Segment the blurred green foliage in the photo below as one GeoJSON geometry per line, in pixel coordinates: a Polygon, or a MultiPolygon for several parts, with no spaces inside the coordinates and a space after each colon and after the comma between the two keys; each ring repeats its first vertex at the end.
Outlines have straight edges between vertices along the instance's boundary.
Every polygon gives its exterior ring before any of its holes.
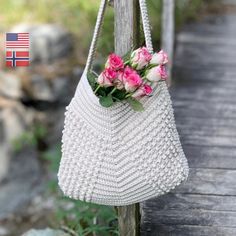
{"type": "MultiPolygon", "coordinates": [[[[40,0],[36,1],[32,0],[0,0],[1,8],[2,9],[0,19],[0,29],[7,31],[9,27],[20,22],[29,23],[56,23],[63,26],[71,32],[75,37],[77,57],[80,63],[84,63],[87,53],[93,30],[100,1],[98,0],[40,0]]],[[[207,0],[177,0],[176,3],[176,17],[177,29],[184,21],[198,17],[199,10],[207,0]]],[[[153,39],[155,48],[158,48],[160,40],[161,27],[161,16],[162,0],[147,0],[152,27],[153,39]]],[[[99,43],[100,52],[105,55],[109,52],[113,51],[113,11],[112,7],[109,7],[106,13],[102,36],[99,43]]]]}
{"type": "Polygon", "coordinates": [[[47,134],[47,128],[43,124],[37,123],[13,141],[13,147],[16,152],[20,152],[22,149],[32,147],[38,150],[39,157],[45,165],[49,174],[48,187],[48,194],[53,196],[55,200],[55,205],[56,207],[54,217],[48,224],[53,226],[55,228],[60,228],[75,236],[88,236],[92,235],[103,236],[114,236],[119,235],[118,233],[117,218],[115,210],[113,207],[106,206],[83,202],[78,200],[74,200],[64,196],[58,187],[57,174],[61,157],[61,145],[59,144],[53,147],[42,149],[42,143],[47,134]]]}
{"type": "Polygon", "coordinates": [[[12,145],[14,151],[17,152],[21,151],[23,148],[32,147],[39,148],[39,146],[47,133],[47,130],[45,126],[39,123],[33,124],[31,128],[21,134],[20,136],[13,140],[12,145]]]}
{"type": "MultiPolygon", "coordinates": [[[[50,180],[48,185],[50,194],[54,194],[56,201],[55,221],[54,226],[59,227],[72,234],[72,235],[81,236],[93,235],[102,236],[113,236],[118,235],[117,218],[115,210],[112,207],[94,204],[71,199],[62,195],[61,191],[59,190],[57,182],[57,178],[50,180]]],[[[60,145],[48,151],[43,154],[43,159],[48,162],[48,168],[50,172],[55,174],[55,178],[58,170],[61,156],[60,145]]]]}

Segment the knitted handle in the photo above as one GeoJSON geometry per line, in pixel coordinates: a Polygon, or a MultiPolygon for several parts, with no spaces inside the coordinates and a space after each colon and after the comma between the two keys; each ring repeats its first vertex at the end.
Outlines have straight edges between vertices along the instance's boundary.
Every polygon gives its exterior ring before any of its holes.
{"type": "Polygon", "coordinates": [[[101,2],[99,10],[95,27],[92,40],[89,51],[86,65],[85,69],[86,71],[91,69],[93,60],[96,52],[98,38],[101,31],[101,29],[103,22],[105,11],[107,4],[108,1],[106,0],[101,0],[101,2]]]}
{"type": "MultiPolygon", "coordinates": [[[[86,71],[91,70],[92,64],[95,56],[97,45],[97,43],[101,30],[104,19],[104,16],[108,0],[101,0],[101,2],[99,10],[95,27],[91,44],[89,51],[86,65],[85,69],[86,71]]],[[[143,26],[145,39],[146,45],[148,49],[151,54],[153,52],[153,48],[151,36],[150,22],[149,21],[147,9],[146,0],[139,0],[140,8],[142,19],[143,26]]]]}
{"type": "Polygon", "coordinates": [[[147,9],[146,0],[139,0],[141,14],[143,26],[145,40],[147,49],[148,49],[150,53],[153,53],[153,47],[151,35],[150,21],[149,20],[148,13],[147,9]]]}

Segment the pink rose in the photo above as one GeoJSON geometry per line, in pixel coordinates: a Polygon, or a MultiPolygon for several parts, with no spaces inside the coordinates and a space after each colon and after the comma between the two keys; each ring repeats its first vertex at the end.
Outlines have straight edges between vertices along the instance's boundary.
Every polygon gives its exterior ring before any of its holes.
{"type": "Polygon", "coordinates": [[[135,73],[137,72],[131,69],[130,71],[130,68],[126,68],[128,69],[124,71],[123,79],[125,88],[127,92],[132,92],[138,88],[142,83],[142,79],[139,75],[139,74],[135,73]]]}
{"type": "Polygon", "coordinates": [[[106,68],[100,75],[97,79],[97,82],[100,86],[105,87],[109,87],[113,85],[113,81],[117,76],[117,72],[113,70],[110,68],[106,68]]]}
{"type": "Polygon", "coordinates": [[[149,81],[154,82],[158,82],[158,81],[167,79],[167,73],[164,66],[163,65],[159,65],[159,66],[154,67],[147,71],[146,73],[146,77],[149,81]]]}
{"type": "Polygon", "coordinates": [[[152,92],[153,91],[152,87],[146,84],[144,84],[140,86],[132,95],[133,98],[137,99],[141,98],[145,96],[149,96],[152,92]]]}
{"type": "Polygon", "coordinates": [[[122,58],[119,56],[113,53],[111,54],[110,54],[107,61],[105,65],[106,68],[110,68],[114,70],[119,70],[124,68],[124,64],[122,58]]]}
{"type": "Polygon", "coordinates": [[[157,53],[154,53],[150,62],[151,65],[163,65],[167,63],[168,63],[168,57],[166,53],[162,50],[157,53]]]}
{"type": "Polygon", "coordinates": [[[117,71],[117,76],[114,80],[113,83],[116,88],[120,90],[124,88],[124,82],[123,78],[124,76],[124,72],[123,71],[119,71],[118,73],[117,71]]]}
{"type": "Polygon", "coordinates": [[[136,69],[138,70],[142,69],[148,64],[152,57],[152,56],[149,52],[146,47],[141,47],[143,48],[140,48],[134,51],[133,52],[131,55],[131,66],[136,69]]]}
{"type": "Polygon", "coordinates": [[[130,77],[128,76],[132,74],[137,74],[137,72],[133,69],[128,66],[126,66],[124,70],[124,78],[130,77]]]}

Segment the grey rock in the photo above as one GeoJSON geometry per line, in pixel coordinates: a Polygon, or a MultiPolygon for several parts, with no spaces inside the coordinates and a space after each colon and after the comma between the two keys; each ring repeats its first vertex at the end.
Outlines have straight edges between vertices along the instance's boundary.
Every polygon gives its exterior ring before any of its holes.
{"type": "Polygon", "coordinates": [[[18,153],[13,155],[13,158],[10,159],[8,174],[0,184],[0,220],[6,219],[10,216],[16,214],[26,214],[25,210],[27,205],[31,203],[32,199],[36,196],[41,192],[43,187],[42,182],[42,172],[41,167],[38,161],[36,151],[32,148],[27,148],[22,150],[18,153]]]}
{"type": "MultiPolygon", "coordinates": [[[[69,75],[51,75],[51,79],[46,75],[41,74],[40,72],[36,73],[31,73],[28,79],[24,81],[25,89],[24,87],[25,92],[24,97],[30,100],[33,100],[49,102],[58,102],[62,104],[68,104],[72,97],[75,91],[75,89],[78,83],[83,71],[78,67],[69,75]]],[[[55,71],[55,68],[51,69],[55,71]]]]}
{"type": "Polygon", "coordinates": [[[72,48],[72,39],[70,34],[65,30],[63,28],[53,24],[31,25],[21,24],[14,27],[11,31],[14,32],[28,32],[30,35],[30,53],[31,61],[34,62],[36,61],[45,63],[54,61],[55,59],[63,57],[68,55],[72,48]]]}
{"type": "Polygon", "coordinates": [[[1,156],[0,161],[0,182],[5,178],[9,169],[10,155],[11,157],[9,147],[8,149],[5,145],[1,144],[0,145],[0,152],[1,156]]]}
{"type": "Polygon", "coordinates": [[[6,175],[9,170],[9,164],[12,152],[12,145],[13,141],[17,138],[23,133],[24,133],[28,125],[32,122],[33,118],[33,114],[31,110],[26,110],[21,104],[17,102],[5,101],[3,106],[3,103],[1,107],[1,102],[2,100],[0,98],[0,131],[1,129],[0,138],[0,157],[1,155],[0,162],[0,182],[6,175]]]}
{"type": "Polygon", "coordinates": [[[55,100],[61,101],[65,99],[68,95],[69,87],[69,78],[63,77],[59,77],[57,78],[56,78],[51,81],[52,85],[53,94],[55,98],[55,100]]]}
{"type": "Polygon", "coordinates": [[[53,101],[55,100],[53,92],[50,86],[48,81],[42,76],[37,74],[36,74],[32,76],[31,82],[32,88],[31,86],[32,91],[31,91],[33,98],[34,99],[44,101],[53,101]]]}
{"type": "Polygon", "coordinates": [[[0,95],[11,98],[18,99],[22,96],[21,86],[21,82],[19,78],[13,74],[9,73],[1,72],[0,70],[0,95]]]}
{"type": "Polygon", "coordinates": [[[73,70],[73,76],[78,79],[78,82],[83,73],[83,68],[76,66],[78,67],[74,67],[73,70]]]}
{"type": "Polygon", "coordinates": [[[55,230],[48,228],[47,229],[37,230],[33,229],[23,234],[22,236],[68,236],[70,235],[60,230],[55,230]]]}
{"type": "Polygon", "coordinates": [[[64,121],[65,107],[61,107],[53,110],[52,109],[47,112],[46,115],[49,126],[48,124],[48,132],[51,134],[46,137],[45,138],[46,142],[50,145],[48,146],[52,147],[52,148],[59,143],[61,143],[62,133],[62,132],[64,125],[64,121]]]}
{"type": "Polygon", "coordinates": [[[10,235],[9,234],[9,230],[7,228],[3,227],[0,226],[0,236],[10,235]]]}

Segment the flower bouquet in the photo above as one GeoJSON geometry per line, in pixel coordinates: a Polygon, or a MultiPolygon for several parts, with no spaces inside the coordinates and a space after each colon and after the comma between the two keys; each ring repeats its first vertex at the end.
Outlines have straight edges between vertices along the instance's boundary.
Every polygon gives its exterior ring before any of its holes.
{"type": "Polygon", "coordinates": [[[147,96],[152,96],[153,88],[156,83],[167,79],[167,75],[165,65],[168,61],[167,54],[162,50],[153,54],[149,53],[146,47],[141,47],[122,58],[114,53],[110,54],[105,65],[104,69],[100,75],[97,75],[93,72],[88,73],[88,80],[96,96],[98,96],[100,104],[105,107],[110,107],[116,102],[127,101],[135,111],[142,111],[143,107],[140,101],[141,98],[147,96]]]}

